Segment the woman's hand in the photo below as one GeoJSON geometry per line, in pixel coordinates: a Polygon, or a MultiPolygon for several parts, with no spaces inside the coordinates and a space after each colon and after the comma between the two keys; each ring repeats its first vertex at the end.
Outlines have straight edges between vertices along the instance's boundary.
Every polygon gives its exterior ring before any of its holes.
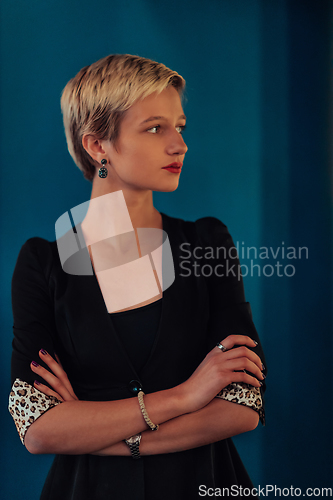
{"type": "Polygon", "coordinates": [[[224,351],[215,346],[207,355],[188,380],[177,386],[178,393],[183,401],[187,412],[197,411],[205,406],[224,388],[232,382],[242,382],[257,387],[262,386],[261,382],[265,377],[262,372],[263,366],[259,356],[245,346],[253,347],[257,345],[251,338],[243,335],[230,335],[220,342],[228,350],[224,351]],[[233,348],[236,344],[242,346],[233,348]]]}
{"type": "Polygon", "coordinates": [[[48,396],[53,396],[62,401],[67,401],[78,400],[78,399],[74,392],[67,375],[62,366],[57,354],[55,354],[57,361],[55,361],[43,348],[39,352],[40,358],[48,365],[52,373],[34,361],[30,365],[33,372],[37,374],[53,387],[54,391],[47,386],[36,381],[34,383],[34,387],[48,396]]]}

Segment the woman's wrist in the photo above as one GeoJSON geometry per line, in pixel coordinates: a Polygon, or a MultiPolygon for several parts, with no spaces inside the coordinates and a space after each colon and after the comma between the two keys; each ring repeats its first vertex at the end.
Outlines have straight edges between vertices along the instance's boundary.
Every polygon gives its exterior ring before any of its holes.
{"type": "Polygon", "coordinates": [[[129,447],[128,446],[125,442],[126,441],[121,441],[119,442],[114,444],[108,447],[95,452],[91,453],[92,455],[107,456],[131,456],[131,452],[129,447]]]}
{"type": "Polygon", "coordinates": [[[158,392],[145,394],[144,399],[147,412],[150,418],[154,424],[160,424],[188,412],[182,390],[179,385],[170,389],[159,391],[158,392]]]}
{"type": "Polygon", "coordinates": [[[174,418],[190,412],[190,405],[188,400],[188,396],[185,390],[184,384],[180,384],[164,392],[167,393],[167,403],[172,409],[174,413],[174,418]]]}

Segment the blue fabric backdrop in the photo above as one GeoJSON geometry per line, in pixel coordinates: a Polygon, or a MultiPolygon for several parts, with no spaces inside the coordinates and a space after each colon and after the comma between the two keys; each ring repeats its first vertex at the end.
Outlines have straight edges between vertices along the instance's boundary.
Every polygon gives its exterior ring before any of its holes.
{"type": "Polygon", "coordinates": [[[10,282],[19,249],[27,238],[37,236],[54,239],[54,223],[61,214],[90,197],[90,186],[73,163],[67,151],[59,105],[61,89],[80,68],[110,53],[133,53],[161,61],[184,76],[187,81],[187,103],[184,108],[189,121],[185,137],[189,148],[177,192],[153,194],[155,207],[169,215],[191,220],[208,215],[216,216],[227,224],[243,255],[246,294],[265,348],[268,367],[267,426],[234,439],[255,485],[304,488],[332,486],[332,202],[331,173],[332,92],[330,78],[330,50],[332,2],[325,0],[229,0],[156,2],[152,0],[46,1],[3,0],[1,6],[1,274],[1,429],[1,497],[9,499],[38,499],[52,456],[31,456],[21,444],[7,408],[10,385],[10,358],[12,334],[10,282]],[[248,247],[271,247],[275,255],[267,259],[245,254],[248,247]],[[297,253],[294,259],[287,258],[287,247],[294,247],[297,253]]]}

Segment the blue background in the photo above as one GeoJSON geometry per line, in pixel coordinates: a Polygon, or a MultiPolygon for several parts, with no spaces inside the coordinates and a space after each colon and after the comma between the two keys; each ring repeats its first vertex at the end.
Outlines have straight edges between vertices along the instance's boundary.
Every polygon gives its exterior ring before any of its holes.
{"type": "MultiPolygon", "coordinates": [[[[59,104],[62,88],[81,68],[111,53],[133,53],[162,62],[182,75],[187,80],[187,102],[184,109],[189,121],[184,137],[189,148],[178,188],[174,193],[154,193],[154,203],[157,209],[173,216],[191,220],[210,215],[217,217],[227,224],[235,242],[246,247],[308,247],[308,258],[257,260],[258,265],[282,263],[295,266],[295,276],[246,276],[245,283],[247,300],[251,303],[255,322],[265,349],[268,368],[267,425],[234,440],[255,485],[285,487],[332,487],[332,238],[332,80],[330,76],[332,65],[332,3],[327,0],[244,0],[177,1],[127,0],[120,2],[101,0],[1,1],[1,280],[0,284],[1,330],[1,496],[9,500],[38,498],[53,457],[30,455],[21,444],[7,406],[10,383],[10,360],[12,333],[10,282],[19,249],[28,237],[37,236],[55,240],[54,223],[63,212],[89,199],[91,186],[74,165],[67,151],[59,104]]],[[[241,263],[251,265],[246,257],[241,263]]]]}

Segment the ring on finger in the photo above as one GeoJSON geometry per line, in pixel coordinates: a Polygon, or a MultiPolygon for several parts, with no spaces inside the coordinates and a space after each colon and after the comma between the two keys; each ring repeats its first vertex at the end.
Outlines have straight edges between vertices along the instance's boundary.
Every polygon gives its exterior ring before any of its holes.
{"type": "Polygon", "coordinates": [[[223,352],[227,350],[227,348],[221,343],[217,343],[216,346],[223,352]]]}

